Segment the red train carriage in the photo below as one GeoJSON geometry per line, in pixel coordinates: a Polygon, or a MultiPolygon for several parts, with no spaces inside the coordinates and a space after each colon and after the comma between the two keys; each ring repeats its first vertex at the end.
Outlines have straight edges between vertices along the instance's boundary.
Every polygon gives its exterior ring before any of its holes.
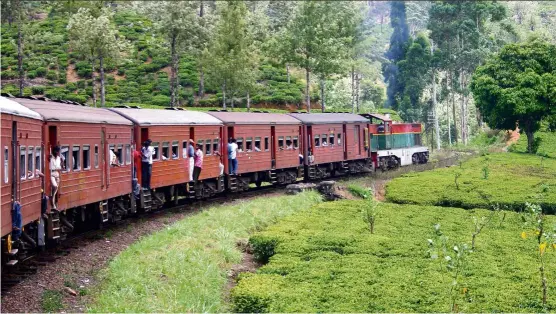
{"type": "Polygon", "coordinates": [[[368,132],[368,120],[358,115],[345,113],[317,113],[313,114],[293,113],[289,115],[303,122],[301,143],[306,171],[306,177],[310,179],[325,178],[335,174],[352,173],[372,170],[372,164],[370,158],[370,140],[368,132]]]}
{"type": "Polygon", "coordinates": [[[3,164],[0,168],[1,204],[1,217],[2,257],[3,264],[15,264],[18,260],[10,258],[18,252],[14,245],[12,249],[12,240],[19,236],[11,237],[12,227],[12,208],[14,201],[20,202],[21,206],[22,225],[25,233],[22,239],[27,239],[27,234],[31,234],[37,226],[36,222],[41,217],[41,191],[43,180],[37,173],[43,172],[43,147],[41,141],[41,135],[42,117],[37,113],[5,97],[0,97],[1,137],[1,143],[3,164]]]}
{"type": "MultiPolygon", "coordinates": [[[[60,195],[56,210],[49,211],[47,222],[47,238],[56,239],[72,231],[75,223],[79,225],[91,222],[95,224],[108,221],[109,217],[116,220],[125,214],[127,208],[134,205],[131,196],[131,170],[133,161],[131,157],[132,131],[132,123],[115,113],[103,109],[33,99],[16,98],[15,101],[40,114],[43,118],[42,141],[48,157],[55,146],[60,146],[62,155],[65,160],[60,176],[60,195]],[[110,150],[117,156],[119,162],[110,164],[110,150]]],[[[46,191],[51,191],[49,162],[45,162],[46,191]]]]}
{"type": "Polygon", "coordinates": [[[222,121],[225,125],[224,134],[225,148],[224,161],[226,174],[229,174],[229,167],[227,157],[227,142],[230,137],[237,139],[238,149],[237,157],[238,163],[238,177],[229,178],[232,190],[248,189],[249,183],[254,182],[258,187],[263,182],[285,184],[295,182],[300,175],[299,148],[299,142],[301,122],[293,117],[283,114],[261,113],[219,112],[210,112],[208,113],[222,121]]]}
{"type": "MultiPolygon", "coordinates": [[[[172,200],[177,201],[178,193],[185,190],[189,191],[189,174],[190,169],[186,151],[189,139],[192,139],[203,146],[204,159],[202,171],[199,178],[202,184],[198,186],[195,195],[199,197],[207,197],[224,190],[224,182],[220,175],[220,158],[215,152],[221,154],[222,124],[217,118],[202,112],[178,110],[135,109],[130,108],[113,108],[112,111],[134,122],[134,134],[137,139],[136,146],[137,151],[141,149],[141,144],[148,139],[152,140],[152,145],[155,149],[156,154],[153,160],[151,183],[151,188],[155,190],[154,196],[156,201],[160,203],[172,200]]],[[[145,204],[142,197],[142,207],[149,210],[149,204],[145,204]]],[[[141,174],[140,165],[138,165],[139,183],[141,174]]]]}

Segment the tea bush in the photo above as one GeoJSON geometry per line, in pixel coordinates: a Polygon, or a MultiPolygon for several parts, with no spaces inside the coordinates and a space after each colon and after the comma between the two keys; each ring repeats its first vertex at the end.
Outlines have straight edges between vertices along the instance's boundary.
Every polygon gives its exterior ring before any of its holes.
{"type": "MultiPolygon", "coordinates": [[[[381,217],[376,227],[376,233],[371,235],[366,224],[360,216],[360,209],[367,200],[322,203],[310,209],[287,217],[251,237],[255,255],[270,257],[269,262],[255,273],[241,276],[238,284],[231,292],[232,310],[238,312],[444,312],[450,311],[451,302],[449,290],[452,278],[443,274],[438,263],[426,254],[433,225],[440,222],[445,235],[452,240],[470,243],[474,228],[472,216],[484,216],[490,213],[486,210],[467,210],[452,208],[382,203],[381,217]]],[[[519,214],[508,212],[504,224],[486,228],[476,240],[476,250],[469,255],[463,278],[460,283],[465,289],[465,302],[459,305],[460,312],[537,312],[542,310],[538,282],[538,268],[535,254],[531,254],[530,247],[520,238],[521,218],[519,214]]],[[[556,310],[556,296],[549,300],[548,312],[556,310]]],[[[556,267],[550,267],[548,278],[556,277],[556,267]]],[[[549,295],[556,295],[556,286],[550,285],[549,295]]],[[[555,255],[550,255],[550,265],[556,265],[555,255]]],[[[556,223],[555,217],[549,216],[550,224],[556,223]]]]}
{"type": "Polygon", "coordinates": [[[402,204],[413,204],[447,206],[466,208],[489,208],[489,202],[497,203],[518,211],[528,202],[540,203],[547,213],[556,213],[556,193],[550,193],[542,185],[556,186],[556,160],[552,159],[541,160],[539,156],[527,154],[505,153],[500,153],[474,158],[461,164],[461,168],[456,166],[417,173],[409,173],[393,180],[386,185],[386,197],[389,201],[402,204]],[[458,179],[459,189],[457,189],[454,179],[454,174],[457,170],[461,174],[458,179]],[[484,169],[488,163],[488,177],[484,177],[484,169]]]}

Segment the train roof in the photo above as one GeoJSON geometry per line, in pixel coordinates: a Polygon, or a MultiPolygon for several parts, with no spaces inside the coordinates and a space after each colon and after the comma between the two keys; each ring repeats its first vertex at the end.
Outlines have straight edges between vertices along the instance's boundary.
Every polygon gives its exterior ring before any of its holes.
{"type": "Polygon", "coordinates": [[[301,121],[306,124],[316,124],[339,123],[368,123],[368,119],[356,114],[346,113],[290,113],[289,115],[301,121]]]}
{"type": "Polygon", "coordinates": [[[130,120],[139,125],[192,125],[190,124],[199,125],[222,125],[222,122],[216,118],[204,112],[179,110],[142,109],[122,108],[111,108],[110,110],[130,120]]]}
{"type": "Polygon", "coordinates": [[[361,116],[371,119],[372,118],[374,118],[378,120],[387,121],[387,122],[392,121],[389,115],[387,115],[376,113],[369,113],[367,114],[361,114],[361,116]]]}
{"type": "Polygon", "coordinates": [[[128,120],[110,111],[105,109],[65,103],[55,101],[34,99],[22,98],[14,98],[13,100],[30,109],[38,113],[46,121],[76,122],[89,123],[101,123],[127,125],[133,124],[128,120]]]}
{"type": "Polygon", "coordinates": [[[42,118],[40,114],[30,109],[11,99],[4,97],[0,97],[0,112],[24,117],[42,120],[42,118]]]}
{"type": "Polygon", "coordinates": [[[259,124],[293,124],[298,125],[302,123],[299,120],[286,114],[270,113],[244,112],[207,112],[211,115],[220,120],[226,124],[241,124],[245,125],[248,124],[252,125],[259,124]]]}

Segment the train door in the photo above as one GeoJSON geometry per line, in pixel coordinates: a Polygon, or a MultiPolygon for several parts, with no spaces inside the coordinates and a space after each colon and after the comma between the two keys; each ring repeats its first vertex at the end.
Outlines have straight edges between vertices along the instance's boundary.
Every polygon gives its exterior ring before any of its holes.
{"type": "Polygon", "coordinates": [[[140,146],[142,146],[145,141],[150,137],[148,137],[149,135],[148,128],[141,128],[141,139],[140,139],[141,141],[140,146]]]}
{"type": "Polygon", "coordinates": [[[13,120],[12,125],[12,137],[11,142],[12,152],[11,159],[12,171],[12,175],[11,173],[12,178],[11,182],[12,182],[11,192],[12,200],[16,201],[20,201],[18,193],[18,187],[20,187],[20,181],[17,170],[21,167],[18,162],[18,153],[19,151],[17,143],[17,122],[13,120]]]}
{"type": "Polygon", "coordinates": [[[348,141],[347,136],[347,128],[346,124],[343,124],[342,129],[343,144],[344,160],[347,160],[348,156],[347,157],[348,153],[347,146],[348,141]]]}
{"type": "Polygon", "coordinates": [[[312,148],[314,144],[313,139],[313,135],[312,126],[307,126],[306,129],[305,140],[307,144],[306,149],[306,160],[307,160],[306,164],[310,164],[312,159],[311,156],[313,156],[313,152],[312,148]]]}
{"type": "Polygon", "coordinates": [[[106,191],[109,185],[109,172],[106,161],[106,152],[107,148],[106,135],[106,128],[102,126],[101,131],[101,136],[100,155],[99,162],[100,160],[101,174],[101,187],[103,191],[106,191]]]}
{"type": "Polygon", "coordinates": [[[270,145],[271,153],[271,167],[273,170],[276,166],[276,145],[275,140],[276,136],[275,132],[275,126],[271,126],[271,147],[270,145]]]}
{"type": "Polygon", "coordinates": [[[355,125],[354,128],[354,137],[355,153],[356,151],[357,155],[361,155],[360,134],[361,136],[360,127],[359,125],[355,125]]]}

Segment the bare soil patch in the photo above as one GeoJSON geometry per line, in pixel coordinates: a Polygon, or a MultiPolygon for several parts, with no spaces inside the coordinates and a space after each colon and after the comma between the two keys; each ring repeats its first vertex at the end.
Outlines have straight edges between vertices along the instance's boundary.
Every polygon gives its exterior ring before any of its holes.
{"type": "Polygon", "coordinates": [[[67,82],[71,82],[75,83],[80,80],[75,69],[75,64],[69,64],[66,71],[66,78],[67,82]]]}

